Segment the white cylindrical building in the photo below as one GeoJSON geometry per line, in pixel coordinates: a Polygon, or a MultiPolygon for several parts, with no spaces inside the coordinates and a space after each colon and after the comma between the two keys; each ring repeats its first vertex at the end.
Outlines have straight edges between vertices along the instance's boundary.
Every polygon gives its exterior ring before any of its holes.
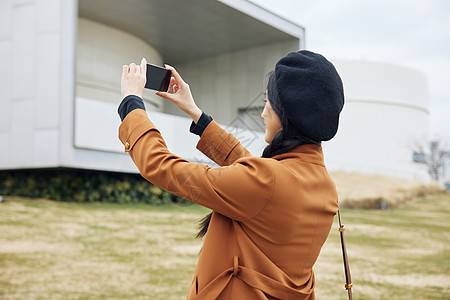
{"type": "Polygon", "coordinates": [[[424,165],[413,162],[413,153],[421,146],[425,148],[428,142],[429,122],[428,99],[428,91],[426,77],[418,71],[397,65],[364,61],[332,61],[343,79],[346,101],[341,116],[338,133],[333,140],[325,144],[326,158],[330,170],[339,170],[363,173],[379,174],[414,179],[428,179],[424,165]]]}

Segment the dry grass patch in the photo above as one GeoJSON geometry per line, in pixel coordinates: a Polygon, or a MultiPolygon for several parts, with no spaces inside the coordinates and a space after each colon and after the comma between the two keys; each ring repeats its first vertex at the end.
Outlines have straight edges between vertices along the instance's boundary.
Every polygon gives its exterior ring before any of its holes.
{"type": "Polygon", "coordinates": [[[146,205],[76,204],[14,198],[0,205],[0,211],[0,299],[185,299],[194,272],[201,243],[193,238],[196,228],[195,221],[208,211],[198,206],[169,206],[153,207],[146,205]]]}
{"type": "Polygon", "coordinates": [[[399,206],[417,198],[430,194],[442,193],[443,189],[433,182],[426,184],[418,180],[411,180],[381,175],[373,175],[357,173],[339,172],[332,172],[331,175],[336,184],[338,190],[341,207],[346,208],[369,209],[391,208],[399,206]]]}
{"type": "MultiPolygon", "coordinates": [[[[185,299],[195,268],[201,243],[193,237],[197,229],[195,222],[209,211],[198,206],[164,206],[66,203],[16,198],[10,198],[0,206],[0,299],[185,299]]],[[[346,237],[354,285],[354,299],[450,299],[450,195],[440,195],[416,201],[408,205],[384,211],[378,210],[343,210],[343,219],[347,228],[346,237]]],[[[317,300],[346,299],[342,261],[336,222],[316,264],[317,300]]]]}

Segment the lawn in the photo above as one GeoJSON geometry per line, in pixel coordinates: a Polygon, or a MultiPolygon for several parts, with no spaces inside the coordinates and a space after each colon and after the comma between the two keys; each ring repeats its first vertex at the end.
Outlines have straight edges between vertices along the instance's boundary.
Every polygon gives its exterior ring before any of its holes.
{"type": "MultiPolygon", "coordinates": [[[[67,203],[9,197],[6,202],[0,204],[0,299],[185,299],[193,274],[202,242],[193,237],[197,229],[195,222],[209,211],[196,205],[180,206],[153,206],[138,204],[128,205],[67,203]]],[[[354,286],[354,299],[450,299],[450,195],[437,195],[392,210],[343,210],[343,221],[347,228],[346,237],[354,286]]],[[[336,221],[316,265],[316,299],[346,299],[342,260],[336,221]]]]}

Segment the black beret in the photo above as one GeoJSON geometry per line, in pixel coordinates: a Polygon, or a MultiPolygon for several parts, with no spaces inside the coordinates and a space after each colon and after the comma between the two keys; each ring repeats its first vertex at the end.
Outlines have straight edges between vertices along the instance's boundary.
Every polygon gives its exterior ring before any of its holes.
{"type": "Polygon", "coordinates": [[[278,61],[275,68],[275,75],[277,90],[282,108],[285,112],[288,119],[297,129],[301,133],[305,136],[315,141],[326,141],[335,136],[338,128],[339,116],[344,104],[344,100],[343,85],[340,77],[332,63],[319,54],[304,50],[296,52],[292,52],[287,55],[278,61]]]}

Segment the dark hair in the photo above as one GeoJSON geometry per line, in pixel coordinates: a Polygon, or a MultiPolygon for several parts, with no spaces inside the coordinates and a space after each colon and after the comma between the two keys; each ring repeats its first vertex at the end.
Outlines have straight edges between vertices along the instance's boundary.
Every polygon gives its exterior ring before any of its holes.
{"type": "Polygon", "coordinates": [[[314,141],[306,137],[297,130],[288,119],[281,104],[277,89],[274,70],[268,74],[269,77],[266,90],[269,101],[273,109],[281,121],[282,129],[273,138],[270,144],[263,149],[262,157],[268,158],[280,154],[286,153],[298,146],[306,144],[312,144],[321,145],[321,142],[314,141]]]}
{"type": "MultiPolygon", "coordinates": [[[[314,141],[301,134],[292,124],[288,119],[283,109],[278,95],[274,71],[271,71],[268,75],[267,89],[266,90],[269,102],[282,123],[282,130],[275,135],[269,145],[263,150],[262,157],[269,158],[279,154],[286,153],[300,145],[311,144],[321,145],[321,142],[314,141]]],[[[196,235],[197,238],[202,238],[207,232],[212,215],[212,212],[207,215],[198,221],[199,227],[199,231],[196,235]]]]}

